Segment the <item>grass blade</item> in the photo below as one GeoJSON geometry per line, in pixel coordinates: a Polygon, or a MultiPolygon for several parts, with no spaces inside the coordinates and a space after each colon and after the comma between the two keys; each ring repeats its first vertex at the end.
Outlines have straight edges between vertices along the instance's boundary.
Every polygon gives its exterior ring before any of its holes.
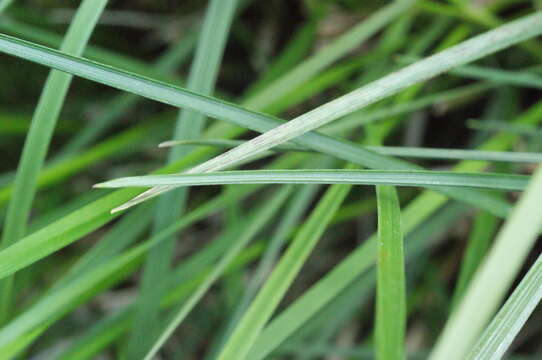
{"type": "Polygon", "coordinates": [[[210,173],[170,175],[156,175],[122,178],[95,185],[100,188],[139,187],[164,186],[195,186],[233,184],[286,184],[290,183],[307,184],[363,184],[368,185],[383,184],[401,186],[421,186],[425,187],[442,186],[458,186],[498,190],[522,190],[528,182],[528,177],[521,175],[510,175],[486,173],[467,173],[428,171],[390,171],[368,170],[245,170],[241,171],[226,171],[210,173]]]}
{"type": "Polygon", "coordinates": [[[236,243],[230,247],[220,258],[218,262],[204,280],[186,301],[173,311],[173,316],[168,321],[166,325],[160,332],[158,338],[154,340],[152,347],[143,358],[147,360],[151,359],[200,300],[211,286],[225,270],[231,262],[257,233],[259,232],[264,225],[268,223],[286,200],[293,190],[292,186],[286,186],[278,190],[267,204],[256,212],[251,220],[247,229],[240,235],[236,243]]]}
{"type": "Polygon", "coordinates": [[[376,359],[383,360],[405,359],[406,299],[406,293],[404,259],[403,240],[399,200],[395,188],[390,186],[376,186],[378,206],[378,243],[377,266],[377,294],[375,335],[376,339],[376,359]]]}
{"type": "MultiPolygon", "coordinates": [[[[16,174],[14,193],[7,210],[0,248],[5,248],[22,238],[25,234],[32,204],[37,186],[37,179],[44,162],[51,138],[73,76],[53,69],[50,74],[42,91],[39,102],[34,113],[30,130],[27,136],[16,174]]],[[[103,10],[107,4],[107,0],[85,0],[81,4],[61,46],[61,50],[69,54],[80,55],[85,47],[103,10]]],[[[11,291],[13,279],[7,278],[0,282],[0,326],[8,319],[11,306],[11,291]]]]}
{"type": "Polygon", "coordinates": [[[464,358],[467,354],[495,310],[501,301],[537,237],[542,226],[542,205],[539,200],[542,196],[542,168],[539,168],[533,176],[531,182],[514,209],[511,215],[497,236],[494,244],[481,267],[476,273],[460,304],[447,323],[429,359],[456,358],[464,358]],[[480,307],[481,302],[484,306],[480,307]]]}
{"type": "Polygon", "coordinates": [[[336,185],[329,188],[282,257],[277,265],[224,346],[217,360],[241,360],[245,359],[250,349],[264,326],[268,321],[308,257],[350,189],[349,186],[336,185]]]}
{"type": "Polygon", "coordinates": [[[521,329],[542,298],[542,256],[539,256],[537,260],[533,265],[517,287],[486,329],[466,359],[487,360],[491,359],[496,360],[501,359],[510,345],[521,329]]]}
{"type": "Polygon", "coordinates": [[[483,259],[486,254],[492,240],[498,224],[498,219],[492,215],[486,212],[481,212],[476,218],[474,222],[472,231],[469,237],[467,245],[460,269],[454,292],[452,303],[452,309],[454,309],[464,294],[476,270],[482,262],[483,259]]]}
{"type": "MultiPolygon", "coordinates": [[[[427,159],[458,160],[474,160],[485,161],[508,162],[518,162],[537,163],[542,162],[542,154],[533,152],[515,152],[493,151],[468,150],[440,148],[431,148],[388,146],[366,146],[367,149],[382,155],[414,158],[427,159]]],[[[172,140],[161,143],[158,147],[164,147],[190,145],[208,146],[226,148],[232,148],[240,145],[245,141],[239,140],[204,139],[200,140],[184,140],[176,141],[172,140]]],[[[313,150],[293,144],[287,143],[273,147],[272,151],[300,151],[311,152],[313,150]]]]}

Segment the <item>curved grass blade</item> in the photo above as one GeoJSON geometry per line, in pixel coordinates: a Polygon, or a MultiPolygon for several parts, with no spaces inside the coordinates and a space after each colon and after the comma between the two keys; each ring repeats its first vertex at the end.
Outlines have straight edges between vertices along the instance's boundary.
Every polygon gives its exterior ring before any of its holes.
{"type": "MultiPolygon", "coordinates": [[[[422,60],[384,77],[302,115],[253,139],[190,170],[190,173],[206,172],[220,170],[233,165],[246,158],[271,148],[279,144],[300,136],[338,118],[395,94],[410,86],[427,80],[453,68],[475,60],[519,42],[542,33],[542,12],[528,16],[487,32],[422,60]]],[[[168,187],[158,187],[149,190],[136,198],[128,206],[173,189],[168,187]]]]}
{"type": "Polygon", "coordinates": [[[537,306],[542,298],[542,256],[541,254],[517,287],[486,329],[467,357],[468,360],[497,360],[502,358],[512,342],[537,306]]]}
{"type": "Polygon", "coordinates": [[[122,178],[94,185],[99,188],[140,187],[163,186],[195,186],[233,184],[341,184],[374,185],[379,184],[401,186],[440,186],[469,187],[496,190],[523,190],[528,183],[529,177],[521,175],[511,175],[487,173],[466,173],[431,171],[390,171],[368,170],[244,170],[242,171],[230,171],[196,174],[162,175],[154,175],[122,178]]]}
{"type": "MultiPolygon", "coordinates": [[[[263,114],[250,111],[225,102],[199,95],[183,89],[178,88],[86,60],[72,57],[53,50],[0,34],[0,51],[4,51],[44,65],[54,67],[96,81],[121,89],[128,91],[171,105],[184,107],[200,111],[211,117],[232,122],[241,126],[262,132],[273,128],[282,123],[277,119],[263,114]]],[[[366,167],[394,169],[417,169],[417,166],[401,161],[375,154],[347,141],[343,141],[315,133],[308,133],[294,140],[295,142],[322,152],[366,167]]],[[[507,204],[489,197],[484,194],[466,189],[457,189],[453,191],[443,188],[435,189],[449,196],[482,208],[499,216],[508,214],[509,208],[507,204]]],[[[148,192],[113,209],[113,213],[134,205],[149,198],[148,192]]],[[[153,191],[151,197],[159,195],[162,191],[153,191]]]]}
{"type": "MultiPolygon", "coordinates": [[[[33,116],[31,127],[28,133],[17,170],[13,196],[9,204],[5,220],[1,242],[0,249],[6,248],[20,239],[25,235],[33,201],[36,192],[39,173],[43,165],[52,136],[70,84],[73,76],[53,69],[49,74],[33,116]]],[[[61,46],[61,50],[69,54],[78,56],[82,53],[103,10],[107,4],[107,0],[85,0],[81,4],[61,46]]],[[[7,278],[0,282],[0,326],[8,319],[11,306],[11,290],[13,283],[13,278],[7,278]]]]}
{"type": "MultiPolygon", "coordinates": [[[[378,154],[392,156],[426,159],[459,160],[473,160],[503,162],[516,162],[537,163],[542,162],[542,154],[534,152],[516,152],[494,151],[466,150],[459,149],[437,148],[405,147],[383,146],[366,146],[367,149],[373,151],[378,154]]],[[[245,142],[241,140],[203,139],[201,140],[193,140],[167,141],[159,144],[159,147],[165,147],[189,145],[210,146],[224,148],[232,148],[240,145],[245,142]]],[[[293,144],[287,143],[274,147],[271,151],[293,151],[312,152],[313,150],[293,144]]]]}
{"type": "Polygon", "coordinates": [[[542,196],[542,168],[538,168],[526,190],[522,195],[514,210],[497,236],[494,243],[483,264],[476,273],[462,300],[448,321],[436,345],[431,354],[430,359],[455,358],[465,358],[469,351],[505,295],[508,288],[523,264],[524,260],[539,234],[542,223],[542,204],[540,200],[542,196]],[[485,305],[480,307],[480,302],[485,305]]]}
{"type": "Polygon", "coordinates": [[[395,188],[390,186],[376,186],[378,217],[378,232],[376,316],[375,324],[376,358],[380,360],[392,360],[405,358],[406,302],[406,293],[403,240],[399,200],[395,188]]]}

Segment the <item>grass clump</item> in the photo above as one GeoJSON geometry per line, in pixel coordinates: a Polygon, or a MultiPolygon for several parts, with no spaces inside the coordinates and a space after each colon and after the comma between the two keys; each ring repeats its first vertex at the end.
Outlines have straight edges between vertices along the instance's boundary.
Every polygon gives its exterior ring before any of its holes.
{"type": "Polygon", "coordinates": [[[474,5],[465,1],[438,2],[398,0],[384,6],[377,2],[336,1],[262,2],[242,0],[187,1],[182,4],[83,2],[75,9],[5,0],[0,1],[0,46],[3,82],[0,88],[0,146],[7,156],[0,173],[0,215],[3,221],[0,255],[0,358],[111,359],[195,358],[209,360],[405,358],[460,359],[539,358],[540,265],[537,242],[542,223],[539,130],[542,114],[540,70],[542,15],[529,1],[500,1],[474,5]]]}

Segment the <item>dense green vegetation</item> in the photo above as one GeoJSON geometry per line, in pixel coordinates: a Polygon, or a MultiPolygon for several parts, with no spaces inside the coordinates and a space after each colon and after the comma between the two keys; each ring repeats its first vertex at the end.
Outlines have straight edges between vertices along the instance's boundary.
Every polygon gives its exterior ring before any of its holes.
{"type": "Polygon", "coordinates": [[[539,359],[541,352],[537,306],[542,296],[542,262],[536,242],[542,225],[542,143],[540,139],[542,71],[542,13],[536,0],[397,0],[389,2],[345,0],[221,0],[170,2],[86,0],[80,1],[0,0],[0,145],[4,160],[0,166],[0,359],[203,359],[208,360],[335,359],[539,359]]]}

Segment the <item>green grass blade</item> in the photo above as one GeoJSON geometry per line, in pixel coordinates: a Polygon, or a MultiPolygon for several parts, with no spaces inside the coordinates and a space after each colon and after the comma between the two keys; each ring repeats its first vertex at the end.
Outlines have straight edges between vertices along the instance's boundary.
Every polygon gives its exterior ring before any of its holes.
{"type": "MultiPolygon", "coordinates": [[[[473,160],[503,162],[518,162],[537,163],[542,162],[542,154],[533,152],[510,152],[470,150],[438,148],[403,147],[385,146],[367,146],[366,148],[378,154],[390,156],[404,157],[424,159],[461,160],[473,160]]],[[[204,139],[200,140],[184,140],[176,141],[172,140],[161,143],[158,147],[164,147],[188,145],[208,146],[224,148],[232,148],[240,145],[245,141],[239,140],[204,139]]],[[[273,147],[272,151],[301,151],[310,152],[310,149],[292,144],[287,143],[273,147]]]]}
{"type": "Polygon", "coordinates": [[[286,184],[290,183],[309,184],[357,184],[374,185],[379,184],[401,186],[422,186],[426,187],[441,186],[458,186],[498,190],[522,190],[527,185],[529,178],[522,175],[511,175],[487,173],[467,173],[428,171],[390,171],[368,170],[244,170],[240,171],[227,171],[197,174],[163,175],[154,175],[122,178],[95,185],[100,188],[139,187],[164,186],[191,186],[237,184],[286,184]]]}
{"type": "Polygon", "coordinates": [[[314,186],[303,186],[297,193],[293,194],[292,199],[289,201],[288,206],[269,241],[267,248],[247,285],[242,298],[238,303],[228,322],[224,328],[223,335],[221,334],[211,349],[207,353],[205,359],[215,359],[218,355],[218,353],[232,333],[234,329],[254,298],[263,283],[268,277],[276,263],[285,242],[290,235],[294,225],[300,221],[304,211],[309,207],[319,187],[314,186]]]}
{"type": "MultiPolygon", "coordinates": [[[[175,238],[171,237],[169,241],[165,241],[151,250],[148,255],[144,265],[135,322],[126,347],[125,356],[129,358],[141,358],[148,350],[152,343],[152,338],[145,334],[154,334],[159,328],[159,303],[162,295],[165,290],[162,280],[170,270],[171,262],[175,246],[175,238]]],[[[224,50],[237,5],[238,0],[211,0],[208,6],[187,84],[188,89],[207,95],[213,92],[224,50]]],[[[187,194],[186,189],[180,189],[157,201],[153,229],[157,231],[174,223],[183,209],[187,194]]],[[[180,112],[174,132],[174,139],[189,139],[198,138],[205,123],[205,117],[202,113],[186,109],[180,112]]],[[[179,147],[171,150],[168,155],[168,163],[172,163],[188,154],[189,149],[179,147]]]]}
{"type": "Polygon", "coordinates": [[[498,219],[492,215],[486,212],[481,212],[476,218],[474,222],[472,231],[469,236],[466,249],[462,261],[452,301],[452,309],[454,309],[464,294],[476,270],[482,262],[483,259],[486,254],[497,227],[498,223],[498,219]]]}
{"type": "Polygon", "coordinates": [[[150,350],[145,354],[144,359],[151,359],[157,352],[179,325],[186,317],[212,285],[222,274],[232,261],[248,243],[261,229],[266,224],[270,221],[291,193],[293,189],[290,185],[281,188],[268,202],[255,213],[248,226],[239,236],[235,244],[229,247],[227,251],[222,255],[211,271],[204,280],[186,301],[173,311],[173,316],[168,320],[166,325],[160,332],[158,338],[153,340],[154,342],[150,350]]]}
{"type": "Polygon", "coordinates": [[[225,344],[218,358],[220,360],[242,360],[246,358],[248,352],[257,338],[262,329],[270,318],[282,299],[329,223],[331,219],[350,190],[350,186],[335,185],[329,188],[282,257],[269,277],[225,344]]]}
{"type": "Polygon", "coordinates": [[[510,345],[521,329],[542,298],[542,256],[539,256],[536,262],[532,265],[530,269],[488,326],[467,357],[467,359],[488,360],[490,359],[494,360],[501,359],[510,345]]]}
{"type": "Polygon", "coordinates": [[[509,71],[470,65],[468,66],[463,66],[456,69],[451,72],[452,74],[474,79],[477,79],[495,82],[497,83],[538,89],[542,89],[542,79],[539,75],[525,71],[509,71]]]}
{"type": "MultiPolygon", "coordinates": [[[[234,105],[212,99],[178,88],[144,78],[102,65],[65,55],[56,51],[5,36],[0,34],[0,51],[6,51],[40,63],[70,72],[86,78],[141,95],[168,104],[183,107],[200,111],[211,117],[226,120],[251,129],[262,132],[273,128],[282,123],[275,118],[240,108],[234,105]]],[[[315,133],[309,133],[300,137],[294,142],[366,167],[396,169],[406,169],[418,168],[413,165],[395,159],[377,155],[354,144],[315,133]]],[[[464,189],[452,191],[439,189],[450,196],[483,208],[499,216],[505,216],[510,209],[507,205],[489,198],[483,194],[464,189]]],[[[150,191],[113,210],[118,211],[134,205],[151,197],[160,194],[164,190],[150,191]]]]}
{"type": "MultiPolygon", "coordinates": [[[[39,102],[33,116],[31,128],[27,136],[17,171],[15,182],[14,194],[8,208],[5,221],[0,248],[5,248],[19,240],[25,235],[32,205],[37,186],[37,179],[44,162],[51,138],[73,76],[53,69],[50,74],[42,91],[39,102]]],[[[101,14],[107,3],[107,0],[92,1],[88,0],[82,2],[68,31],[61,47],[61,51],[77,56],[82,53],[101,14]]],[[[0,326],[8,319],[11,306],[11,291],[13,279],[9,277],[0,282],[0,326]]]]}
{"type": "MultiPolygon", "coordinates": [[[[223,169],[249,157],[304,134],[336,119],[392,95],[410,86],[427,80],[453,68],[478,59],[492,53],[542,33],[542,29],[539,25],[542,20],[542,13],[536,13],[487,32],[427,58],[382,78],[317,108],[263,134],[190,170],[191,173],[205,172],[223,169]]],[[[168,187],[150,189],[132,202],[135,203],[172,189],[168,187]]]]}
{"type": "Polygon", "coordinates": [[[380,360],[405,359],[406,300],[406,293],[403,242],[400,208],[399,202],[395,188],[390,186],[376,186],[378,206],[378,244],[377,267],[377,296],[375,328],[376,344],[376,358],[380,360]]]}
{"type": "Polygon", "coordinates": [[[518,202],[514,210],[497,236],[494,243],[483,264],[476,273],[463,299],[447,323],[430,357],[431,359],[454,358],[464,358],[469,351],[505,295],[538,235],[542,226],[542,205],[540,201],[542,194],[542,171],[540,167],[532,178],[528,187],[518,202]],[[480,307],[481,302],[484,306],[480,307]]]}

